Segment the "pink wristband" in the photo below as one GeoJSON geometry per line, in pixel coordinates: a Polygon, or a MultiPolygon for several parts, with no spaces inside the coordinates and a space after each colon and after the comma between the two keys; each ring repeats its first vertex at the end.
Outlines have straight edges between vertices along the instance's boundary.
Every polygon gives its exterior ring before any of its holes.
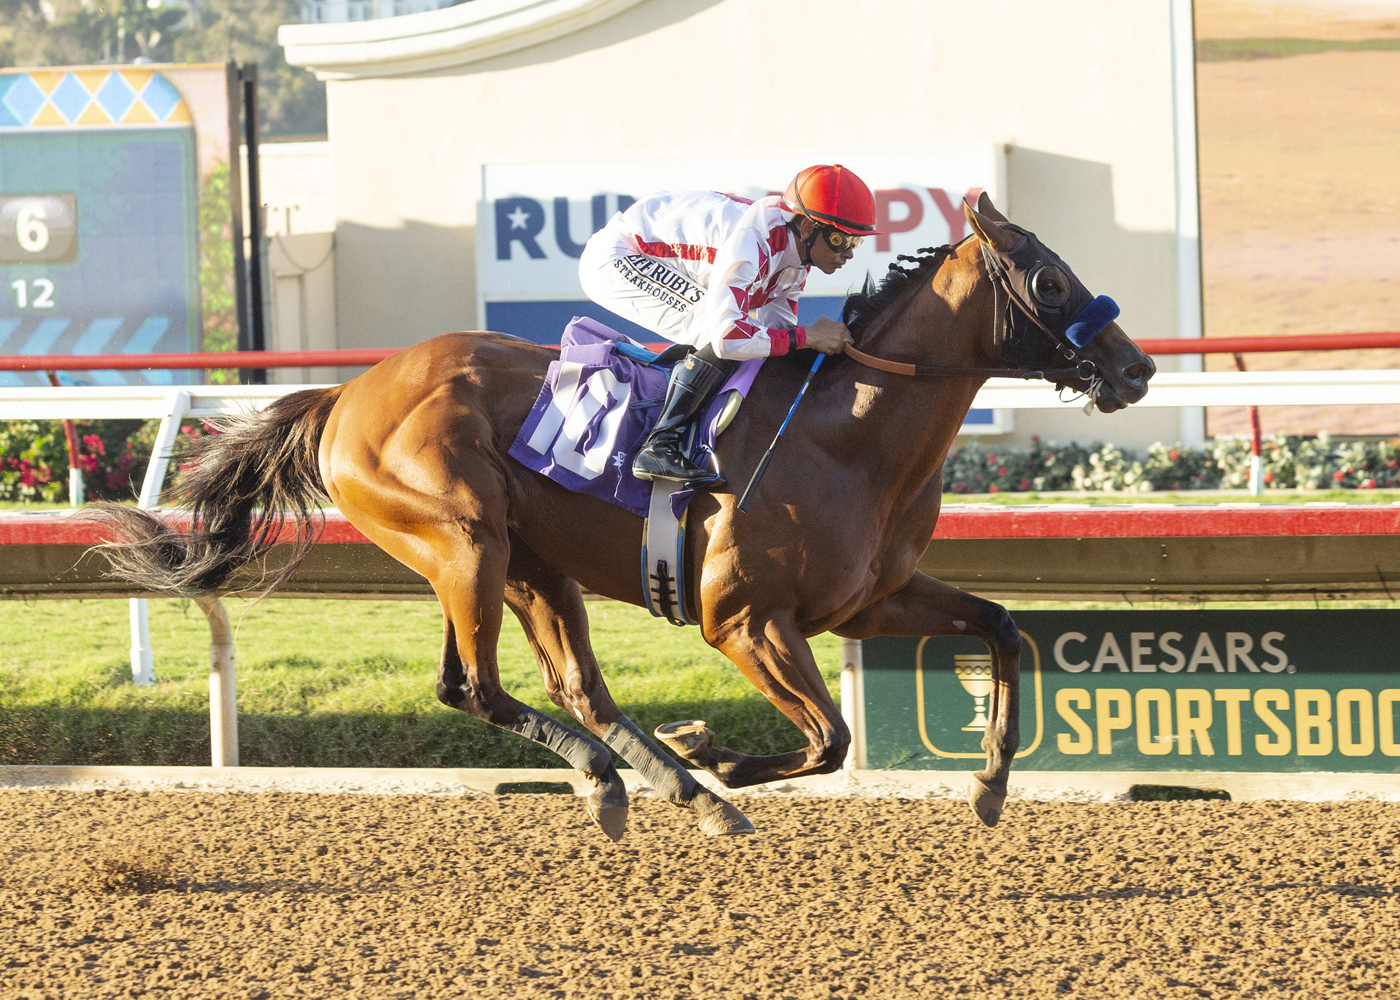
{"type": "Polygon", "coordinates": [[[792,350],[795,351],[803,349],[806,341],[806,332],[804,326],[798,326],[792,329],[792,350]]]}

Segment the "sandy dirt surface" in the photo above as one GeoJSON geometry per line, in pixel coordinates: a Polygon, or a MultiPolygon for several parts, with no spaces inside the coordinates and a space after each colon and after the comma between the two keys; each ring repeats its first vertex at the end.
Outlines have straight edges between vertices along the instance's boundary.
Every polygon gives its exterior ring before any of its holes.
{"type": "MultiPolygon", "coordinates": [[[[1199,64],[1197,68],[1203,271],[1207,336],[1232,336],[1400,330],[1400,58],[1400,51],[1358,51],[1199,64]]],[[[1198,4],[1197,37],[1289,37],[1347,39],[1400,37],[1400,4],[1324,2],[1282,4],[1205,1],[1198,4]]],[[[1275,407],[1261,410],[1264,432],[1400,434],[1395,407],[1366,407],[1275,407]]],[[[1245,364],[1258,370],[1392,368],[1400,364],[1400,350],[1382,351],[1251,354],[1245,364]]],[[[1213,408],[1208,416],[1210,433],[1248,433],[1245,408],[1213,408]]],[[[1231,357],[1218,355],[1206,359],[1209,370],[1233,369],[1231,357]]]]}
{"type": "Polygon", "coordinates": [[[541,795],[433,797],[111,792],[3,791],[0,802],[0,997],[337,997],[744,998],[1261,997],[1391,996],[1400,976],[1400,899],[1394,860],[1400,805],[1379,803],[1014,803],[1000,828],[981,831],[963,803],[934,800],[741,800],[760,833],[719,842],[700,837],[685,814],[651,798],[634,801],[630,834],[616,846],[592,829],[577,798],[541,795]]]}
{"type": "Polygon", "coordinates": [[[1400,3],[1395,0],[1194,0],[1196,34],[1203,38],[1244,38],[1277,37],[1352,40],[1393,37],[1400,37],[1400,3]]]}

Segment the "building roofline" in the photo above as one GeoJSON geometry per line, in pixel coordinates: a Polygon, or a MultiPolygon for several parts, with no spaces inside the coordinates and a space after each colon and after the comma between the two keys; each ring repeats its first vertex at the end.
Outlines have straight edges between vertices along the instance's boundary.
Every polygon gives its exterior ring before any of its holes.
{"type": "Polygon", "coordinates": [[[471,0],[452,7],[389,18],[330,24],[290,24],[279,27],[278,38],[289,64],[311,70],[320,80],[343,80],[408,75],[470,64],[542,43],[599,23],[646,0],[471,0]]]}

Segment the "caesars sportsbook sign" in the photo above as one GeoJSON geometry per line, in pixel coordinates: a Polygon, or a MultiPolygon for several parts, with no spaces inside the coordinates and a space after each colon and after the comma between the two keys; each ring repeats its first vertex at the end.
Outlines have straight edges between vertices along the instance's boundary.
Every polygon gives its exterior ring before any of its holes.
{"type": "MultiPolygon", "coordinates": [[[[1022,634],[1020,748],[1014,768],[1035,771],[1126,771],[1400,772],[1400,665],[1388,638],[1400,622],[1393,610],[1309,610],[1299,611],[1161,611],[1019,612],[1014,615],[1022,634]]],[[[870,639],[865,643],[863,676],[869,768],[964,769],[978,759],[991,691],[990,655],[982,642],[964,637],[870,639]]]]}
{"type": "MultiPolygon", "coordinates": [[[[861,176],[875,192],[881,237],[867,240],[847,265],[830,277],[813,269],[799,304],[799,319],[806,324],[823,315],[839,319],[845,295],[859,288],[867,273],[879,279],[900,254],[957,241],[968,234],[960,203],[984,190],[1005,210],[1004,152],[1000,144],[980,143],[883,153],[834,148],[761,154],[689,155],[644,155],[613,159],[489,163],[484,165],[476,251],[479,313],[487,328],[543,343],[555,343],[573,315],[588,315],[646,343],[658,338],[588,301],[578,279],[578,261],[588,237],[634,201],[658,190],[713,189],[751,199],[782,191],[798,170],[815,162],[841,162],[861,176]]],[[[966,428],[994,432],[1009,430],[1009,412],[973,411],[966,428]]]]}

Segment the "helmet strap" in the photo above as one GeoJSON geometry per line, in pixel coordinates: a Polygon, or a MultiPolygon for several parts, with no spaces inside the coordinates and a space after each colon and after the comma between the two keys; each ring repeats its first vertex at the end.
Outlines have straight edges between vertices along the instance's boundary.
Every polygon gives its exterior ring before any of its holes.
{"type": "Polygon", "coordinates": [[[804,248],[804,253],[800,255],[801,263],[805,266],[812,267],[811,252],[815,241],[820,234],[820,225],[809,216],[797,214],[788,224],[796,238],[798,245],[804,248]],[[805,239],[801,238],[799,219],[808,218],[813,224],[812,234],[805,239]]]}

